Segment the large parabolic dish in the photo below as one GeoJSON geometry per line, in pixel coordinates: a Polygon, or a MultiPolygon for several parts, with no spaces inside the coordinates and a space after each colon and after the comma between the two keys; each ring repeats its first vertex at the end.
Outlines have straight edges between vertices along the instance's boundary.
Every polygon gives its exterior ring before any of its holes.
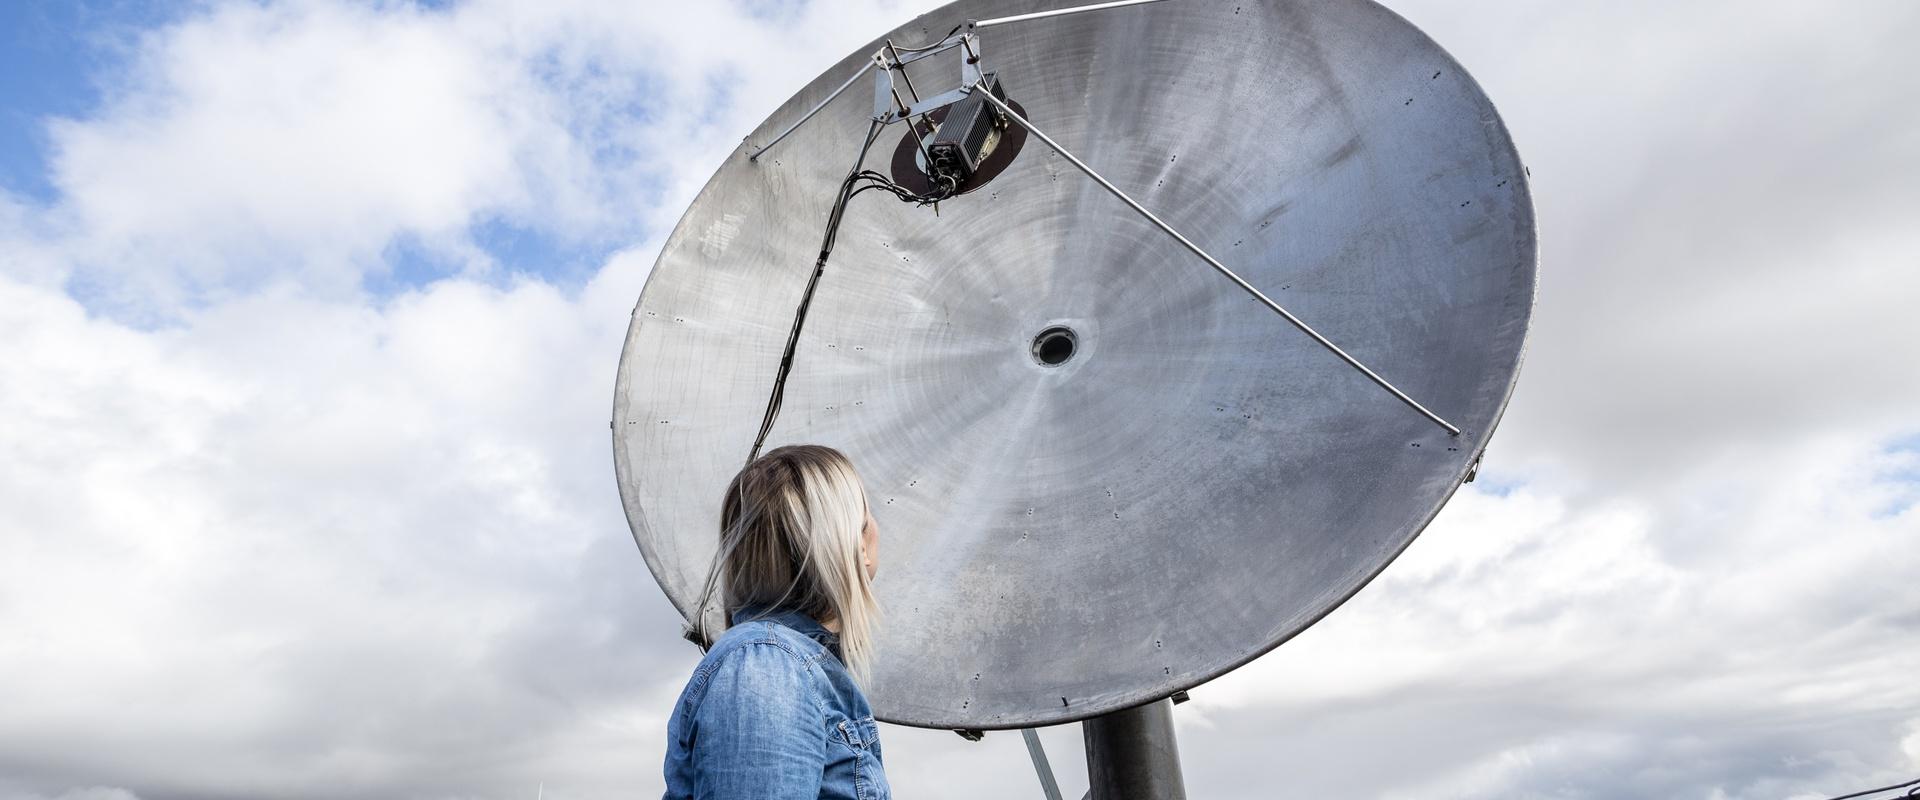
{"type": "MultiPolygon", "coordinates": [[[[988,184],[929,209],[870,194],[854,199],[809,314],[769,446],[812,441],[844,450],[862,472],[883,537],[878,590],[885,611],[869,695],[881,719],[924,727],[995,729],[1074,721],[1167,696],[1227,672],[1297,635],[1361,588],[1411,542],[1471,472],[1513,389],[1533,305],[1537,246],[1525,172],[1496,109],[1460,65],[1412,24],[1368,0],[1180,0],[980,29],[984,58],[1033,124],[1229,267],[1463,432],[1450,436],[1252,298],[1034,139],[988,184]]],[[[955,25],[1075,3],[962,0],[906,24],[847,56],[775,110],[722,165],[670,236],[637,304],[620,364],[612,424],[619,487],[632,530],[657,581],[688,616],[717,546],[720,494],[751,448],[833,198],[869,127],[873,90],[858,84],[756,161],[747,158],[854,75],[887,38],[904,47],[938,41],[955,25]]],[[[923,94],[957,84],[956,55],[909,64],[923,94]]],[[[888,126],[867,165],[884,171],[905,125],[888,126]]]]}

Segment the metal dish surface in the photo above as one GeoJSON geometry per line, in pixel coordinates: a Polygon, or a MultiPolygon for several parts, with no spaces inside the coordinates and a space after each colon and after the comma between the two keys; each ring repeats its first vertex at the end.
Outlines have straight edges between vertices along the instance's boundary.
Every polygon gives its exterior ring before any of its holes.
{"type": "MultiPolygon", "coordinates": [[[[1465,479],[1501,415],[1517,375],[1533,305],[1537,246],[1525,172],[1495,108],[1459,64],[1412,24],[1370,1],[1177,0],[980,29],[984,57],[1036,126],[1350,353],[1464,431],[1450,437],[1242,292],[1035,140],[987,185],[928,210],[869,193],[854,200],[805,326],[780,417],[766,445],[819,442],[847,452],[863,475],[883,540],[877,586],[884,614],[869,697],[882,720],[924,727],[998,729],[1069,722],[1171,695],[1241,666],[1307,628],[1360,589],[1411,542],[1465,479]],[[1037,335],[1062,326],[1072,333],[1070,358],[1042,364],[1037,335]]],[[[935,42],[957,24],[1076,3],[963,0],[920,17],[847,56],[773,112],[713,176],[667,241],[634,311],[618,374],[612,431],[618,484],[633,533],[657,582],[686,615],[716,549],[720,494],[749,451],[833,195],[867,129],[873,92],[865,79],[755,163],[746,156],[828,95],[889,37],[902,46],[935,42]]],[[[909,66],[923,96],[958,83],[953,60],[932,57],[909,66]]],[[[867,162],[881,171],[904,125],[889,127],[867,162]]]]}

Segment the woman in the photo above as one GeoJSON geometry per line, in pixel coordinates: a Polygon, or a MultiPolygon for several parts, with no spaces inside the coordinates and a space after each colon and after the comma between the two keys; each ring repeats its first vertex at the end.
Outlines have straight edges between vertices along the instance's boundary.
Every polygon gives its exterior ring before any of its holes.
{"type": "Polygon", "coordinates": [[[890,799],[875,723],[859,684],[870,675],[871,625],[878,609],[870,586],[877,564],[877,531],[860,479],[846,456],[827,446],[799,445],[778,448],[749,463],[727,487],[721,510],[721,546],[698,607],[702,609],[718,587],[730,625],[716,640],[703,613],[698,621],[700,640],[713,642],[680,696],[669,721],[665,798],[890,799]]]}

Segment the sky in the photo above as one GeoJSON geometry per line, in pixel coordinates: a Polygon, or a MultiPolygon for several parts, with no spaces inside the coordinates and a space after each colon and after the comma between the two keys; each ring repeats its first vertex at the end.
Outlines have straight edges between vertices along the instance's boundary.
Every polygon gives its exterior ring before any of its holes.
{"type": "MultiPolygon", "coordinates": [[[[0,800],[173,800],[177,798],[603,798],[657,795],[667,710],[697,658],[629,536],[614,484],[606,421],[627,315],[671,226],[724,156],[783,99],[855,47],[935,4],[904,1],[621,3],[24,0],[0,5],[0,800]]],[[[1175,712],[1189,794],[1205,798],[1822,798],[1920,775],[1920,225],[1920,5],[1907,1],[1401,0],[1390,4],[1460,59],[1499,107],[1531,172],[1541,240],[1540,287],[1526,367],[1481,474],[1379,579],[1305,635],[1198,689],[1175,712]]],[[[969,744],[950,733],[885,726],[888,771],[898,797],[1039,797],[1023,745],[1011,732],[969,744]]],[[[1065,791],[1085,791],[1077,726],[1041,731],[1065,791]]]]}

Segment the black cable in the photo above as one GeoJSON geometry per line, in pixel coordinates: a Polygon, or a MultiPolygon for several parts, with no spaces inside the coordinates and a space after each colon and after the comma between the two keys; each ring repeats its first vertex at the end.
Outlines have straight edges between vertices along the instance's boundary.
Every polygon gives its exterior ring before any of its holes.
{"type": "Polygon", "coordinates": [[[794,321],[778,368],[763,419],[747,461],[750,463],[757,458],[782,404],[785,382],[790,372],[797,343],[810,303],[830,254],[846,204],[865,157],[880,129],[880,124],[874,121],[871,125],[853,169],[842,183],[831,208],[815,269],[807,284],[795,313],[794,321]]]}
{"type": "MultiPolygon", "coordinates": [[[[1848,800],[1908,787],[1915,787],[1920,791],[1920,779],[1915,779],[1903,783],[1854,793],[1831,798],[1828,800],[1848,800]]],[[[1909,796],[1914,796],[1910,791],[1909,796]]]]}
{"type": "Polygon", "coordinates": [[[957,192],[957,185],[951,180],[944,181],[938,190],[925,195],[913,193],[880,173],[862,168],[864,160],[882,128],[881,122],[873,122],[853,168],[840,186],[829,215],[814,271],[805,288],[794,316],[794,321],[778,368],[762,422],[747,460],[748,464],[757,458],[782,405],[785,383],[790,373],[799,337],[814,294],[837,238],[837,234],[849,201],[861,192],[877,189],[889,192],[901,201],[925,205],[950,197],[957,192]]]}

